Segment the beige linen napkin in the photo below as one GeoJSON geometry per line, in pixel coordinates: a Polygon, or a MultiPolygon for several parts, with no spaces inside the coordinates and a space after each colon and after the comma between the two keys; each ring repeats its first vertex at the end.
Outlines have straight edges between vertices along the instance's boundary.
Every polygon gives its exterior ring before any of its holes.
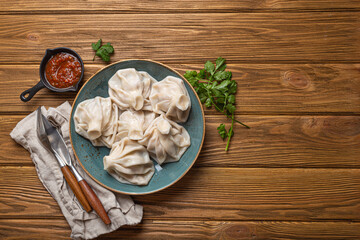
{"type": "MultiPolygon", "coordinates": [[[[63,176],[58,163],[52,153],[51,153],[41,145],[36,132],[36,112],[33,112],[18,123],[10,134],[12,138],[30,152],[30,155],[35,165],[39,179],[50,194],[57,202],[62,212],[69,224],[72,230],[71,237],[75,239],[92,239],[102,234],[111,232],[117,229],[123,225],[133,225],[137,224],[141,221],[143,213],[142,206],[135,204],[131,198],[127,195],[115,194],[99,185],[88,176],[79,165],[77,161],[73,161],[75,167],[92,188],[99,198],[108,214],[112,223],[107,227],[93,210],[89,213],[83,210],[80,204],[68,186],[63,176]]],[[[70,142],[69,135],[69,119],[71,108],[70,103],[66,102],[56,108],[49,108],[48,112],[43,106],[42,113],[55,125],[56,125],[63,136],[71,155],[74,160],[74,156],[70,142]]]]}

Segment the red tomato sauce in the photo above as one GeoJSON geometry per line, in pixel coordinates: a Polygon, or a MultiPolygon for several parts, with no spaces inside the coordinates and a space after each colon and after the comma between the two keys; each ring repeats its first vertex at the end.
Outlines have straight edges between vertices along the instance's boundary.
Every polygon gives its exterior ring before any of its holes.
{"type": "Polygon", "coordinates": [[[78,59],[74,56],[68,53],[61,52],[51,57],[47,63],[45,68],[46,78],[51,85],[57,88],[66,88],[74,85],[80,80],[81,74],[82,68],[81,70],[81,65],[78,59]]]}

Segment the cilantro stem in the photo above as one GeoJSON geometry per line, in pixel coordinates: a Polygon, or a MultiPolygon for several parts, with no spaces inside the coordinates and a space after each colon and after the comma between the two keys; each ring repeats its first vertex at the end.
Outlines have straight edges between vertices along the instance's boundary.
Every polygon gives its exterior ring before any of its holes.
{"type": "Polygon", "coordinates": [[[228,135],[227,144],[225,150],[227,152],[229,147],[230,141],[233,135],[233,131],[234,121],[235,120],[234,117],[234,112],[231,117],[232,120],[230,130],[229,128],[228,135]]]}
{"type": "Polygon", "coordinates": [[[227,114],[226,111],[227,110],[221,110],[214,102],[211,97],[210,92],[211,91],[207,90],[208,98],[209,98],[211,102],[218,111],[223,113],[227,118],[231,119],[236,122],[240,124],[249,129],[250,129],[250,127],[243,123],[235,119],[233,119],[233,117],[227,114]]]}
{"type": "Polygon", "coordinates": [[[212,99],[210,91],[207,89],[208,98],[209,98],[211,102],[218,111],[224,113],[226,115],[225,111],[221,110],[214,102],[212,99]]]}
{"type": "MultiPolygon", "coordinates": [[[[240,124],[249,129],[251,128],[247,125],[235,119],[233,120],[240,124]]],[[[227,117],[229,118],[228,114],[227,117]]]]}

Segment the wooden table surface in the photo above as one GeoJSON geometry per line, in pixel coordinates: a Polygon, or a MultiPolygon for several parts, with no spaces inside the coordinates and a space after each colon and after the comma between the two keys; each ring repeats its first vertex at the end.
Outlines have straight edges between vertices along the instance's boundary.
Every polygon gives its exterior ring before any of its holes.
{"type": "Polygon", "coordinates": [[[56,203],[40,183],[28,152],[10,138],[9,133],[21,119],[41,105],[55,107],[66,100],[72,103],[76,93],[57,94],[43,89],[28,103],[21,102],[18,95],[39,81],[38,67],[46,48],[69,47],[77,51],[85,61],[85,80],[105,65],[98,59],[93,62],[91,44],[100,38],[116,47],[112,62],[124,59],[154,59],[181,71],[200,69],[206,60],[214,60],[221,55],[228,60],[228,67],[238,84],[237,103],[237,118],[250,126],[249,130],[237,125],[229,153],[224,152],[226,143],[221,141],[216,130],[217,126],[227,120],[215,111],[206,109],[206,137],[199,159],[183,179],[171,187],[155,194],[134,197],[134,201],[144,206],[144,217],[142,223],[136,226],[122,228],[110,234],[102,235],[102,239],[360,239],[360,0],[307,0],[289,1],[281,0],[167,1],[122,0],[104,1],[99,0],[79,1],[16,0],[11,2],[2,0],[0,4],[0,220],[0,239],[50,239],[69,238],[70,230],[56,203]]]}

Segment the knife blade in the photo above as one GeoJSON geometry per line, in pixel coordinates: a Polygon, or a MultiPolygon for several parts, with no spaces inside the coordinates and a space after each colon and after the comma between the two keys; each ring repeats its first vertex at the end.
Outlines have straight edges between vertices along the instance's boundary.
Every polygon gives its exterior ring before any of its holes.
{"type": "Polygon", "coordinates": [[[62,145],[56,139],[52,126],[44,116],[41,112],[40,106],[37,110],[37,133],[40,140],[44,147],[54,154],[59,164],[66,181],[79,201],[82,206],[83,206],[84,210],[88,212],[91,211],[91,208],[75,177],[72,173],[62,157],[61,149],[59,150],[56,146],[62,145]],[[48,135],[50,130],[51,135],[48,135]]]}
{"type": "Polygon", "coordinates": [[[85,195],[92,208],[96,211],[102,220],[106,224],[110,224],[111,222],[101,202],[97,196],[88,184],[82,177],[75,168],[72,163],[72,159],[70,155],[64,140],[56,128],[52,126],[52,124],[41,114],[43,124],[47,137],[50,146],[54,153],[60,156],[60,158],[64,161],[66,165],[70,167],[70,168],[74,174],[76,179],[80,186],[82,191],[85,195]]]}

